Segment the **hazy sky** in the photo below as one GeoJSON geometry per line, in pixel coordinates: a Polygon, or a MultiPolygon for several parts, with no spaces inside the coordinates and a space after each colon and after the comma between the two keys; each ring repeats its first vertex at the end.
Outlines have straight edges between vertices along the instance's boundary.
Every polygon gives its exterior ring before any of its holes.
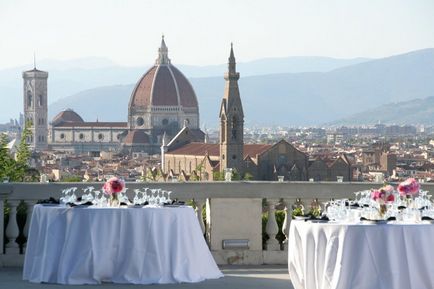
{"type": "Polygon", "coordinates": [[[275,0],[221,0],[217,1],[195,0],[36,0],[0,0],[0,68],[31,63],[35,50],[38,58],[66,59],[93,56],[106,57],[122,65],[140,65],[152,63],[155,58],[161,35],[164,33],[173,63],[181,64],[202,65],[223,63],[227,60],[230,41],[234,42],[237,61],[246,61],[260,58],[302,55],[330,56],[339,58],[364,57],[381,57],[434,46],[434,0],[275,0]]]}

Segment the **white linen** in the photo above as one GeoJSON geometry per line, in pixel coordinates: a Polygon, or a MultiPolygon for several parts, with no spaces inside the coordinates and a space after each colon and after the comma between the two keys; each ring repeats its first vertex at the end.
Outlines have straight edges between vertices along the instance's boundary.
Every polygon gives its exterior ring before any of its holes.
{"type": "Polygon", "coordinates": [[[203,237],[196,215],[191,207],[164,208],[108,208],[47,206],[35,205],[32,215],[23,271],[23,279],[33,282],[44,282],[66,284],[97,284],[103,282],[144,284],[159,283],[198,282],[206,279],[219,278],[223,276],[216,264],[203,237]]]}
{"type": "Polygon", "coordinates": [[[315,223],[300,221],[291,222],[289,237],[288,267],[292,283],[295,289],[434,289],[434,224],[355,224],[315,223]]]}

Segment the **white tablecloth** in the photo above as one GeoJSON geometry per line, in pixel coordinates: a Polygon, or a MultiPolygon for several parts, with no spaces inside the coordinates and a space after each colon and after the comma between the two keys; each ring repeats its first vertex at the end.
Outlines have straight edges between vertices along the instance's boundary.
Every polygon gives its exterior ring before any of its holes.
{"type": "Polygon", "coordinates": [[[33,282],[45,282],[67,284],[97,284],[103,282],[144,284],[159,283],[198,282],[207,279],[219,278],[223,276],[216,264],[205,242],[197,219],[191,207],[167,208],[73,208],[35,205],[31,221],[23,271],[23,279],[33,282]]]}
{"type": "Polygon", "coordinates": [[[434,289],[434,224],[347,224],[325,223],[313,223],[301,221],[293,221],[290,228],[289,239],[289,257],[288,264],[291,281],[295,289],[421,289],[434,289]]]}

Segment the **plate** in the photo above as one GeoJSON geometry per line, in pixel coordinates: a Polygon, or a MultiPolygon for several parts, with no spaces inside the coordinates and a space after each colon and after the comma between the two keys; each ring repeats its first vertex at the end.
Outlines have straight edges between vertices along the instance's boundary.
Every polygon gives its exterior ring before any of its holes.
{"type": "Polygon", "coordinates": [[[295,216],[295,219],[298,220],[306,220],[311,218],[308,216],[295,216]]]}

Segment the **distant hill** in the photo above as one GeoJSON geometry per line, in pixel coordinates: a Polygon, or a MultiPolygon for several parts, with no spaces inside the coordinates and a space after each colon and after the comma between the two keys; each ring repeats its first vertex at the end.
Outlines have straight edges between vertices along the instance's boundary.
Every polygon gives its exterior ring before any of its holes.
{"type": "MultiPolygon", "coordinates": [[[[48,87],[49,103],[53,103],[66,97],[94,88],[105,86],[127,85],[136,82],[152,65],[130,67],[120,66],[105,58],[86,58],[62,61],[50,60],[38,61],[37,65],[39,69],[49,71],[48,87]]],[[[244,77],[249,76],[276,73],[295,73],[312,71],[321,72],[330,71],[334,69],[367,61],[370,60],[365,58],[347,59],[337,59],[325,57],[288,57],[284,58],[267,58],[238,64],[238,68],[244,77]]],[[[31,65],[0,70],[0,100],[8,99],[8,107],[0,106],[0,123],[7,121],[11,118],[16,118],[22,110],[22,71],[32,69],[31,65]]],[[[178,65],[175,59],[174,64],[188,77],[221,77],[227,68],[227,64],[202,66],[178,65]]]]}
{"type": "MultiPolygon", "coordinates": [[[[284,73],[255,76],[245,76],[240,67],[240,88],[247,124],[316,125],[332,122],[341,119],[387,104],[401,102],[434,95],[434,49],[427,49],[399,55],[360,63],[325,72],[284,73]]],[[[133,84],[127,86],[114,86],[97,88],[73,95],[56,102],[50,106],[50,117],[63,108],[70,107],[74,109],[86,119],[95,119],[97,113],[100,120],[125,121],[129,97],[131,93],[133,84]],[[112,111],[117,113],[107,113],[112,111]]],[[[201,123],[211,127],[217,125],[220,101],[223,94],[224,83],[223,73],[217,77],[197,78],[190,78],[199,99],[201,123]]]]}
{"type": "Polygon", "coordinates": [[[382,105],[374,109],[368,110],[334,122],[330,123],[332,125],[357,125],[362,123],[365,124],[375,124],[379,122],[386,124],[415,124],[434,125],[434,95],[423,99],[414,99],[414,100],[382,105]]]}

